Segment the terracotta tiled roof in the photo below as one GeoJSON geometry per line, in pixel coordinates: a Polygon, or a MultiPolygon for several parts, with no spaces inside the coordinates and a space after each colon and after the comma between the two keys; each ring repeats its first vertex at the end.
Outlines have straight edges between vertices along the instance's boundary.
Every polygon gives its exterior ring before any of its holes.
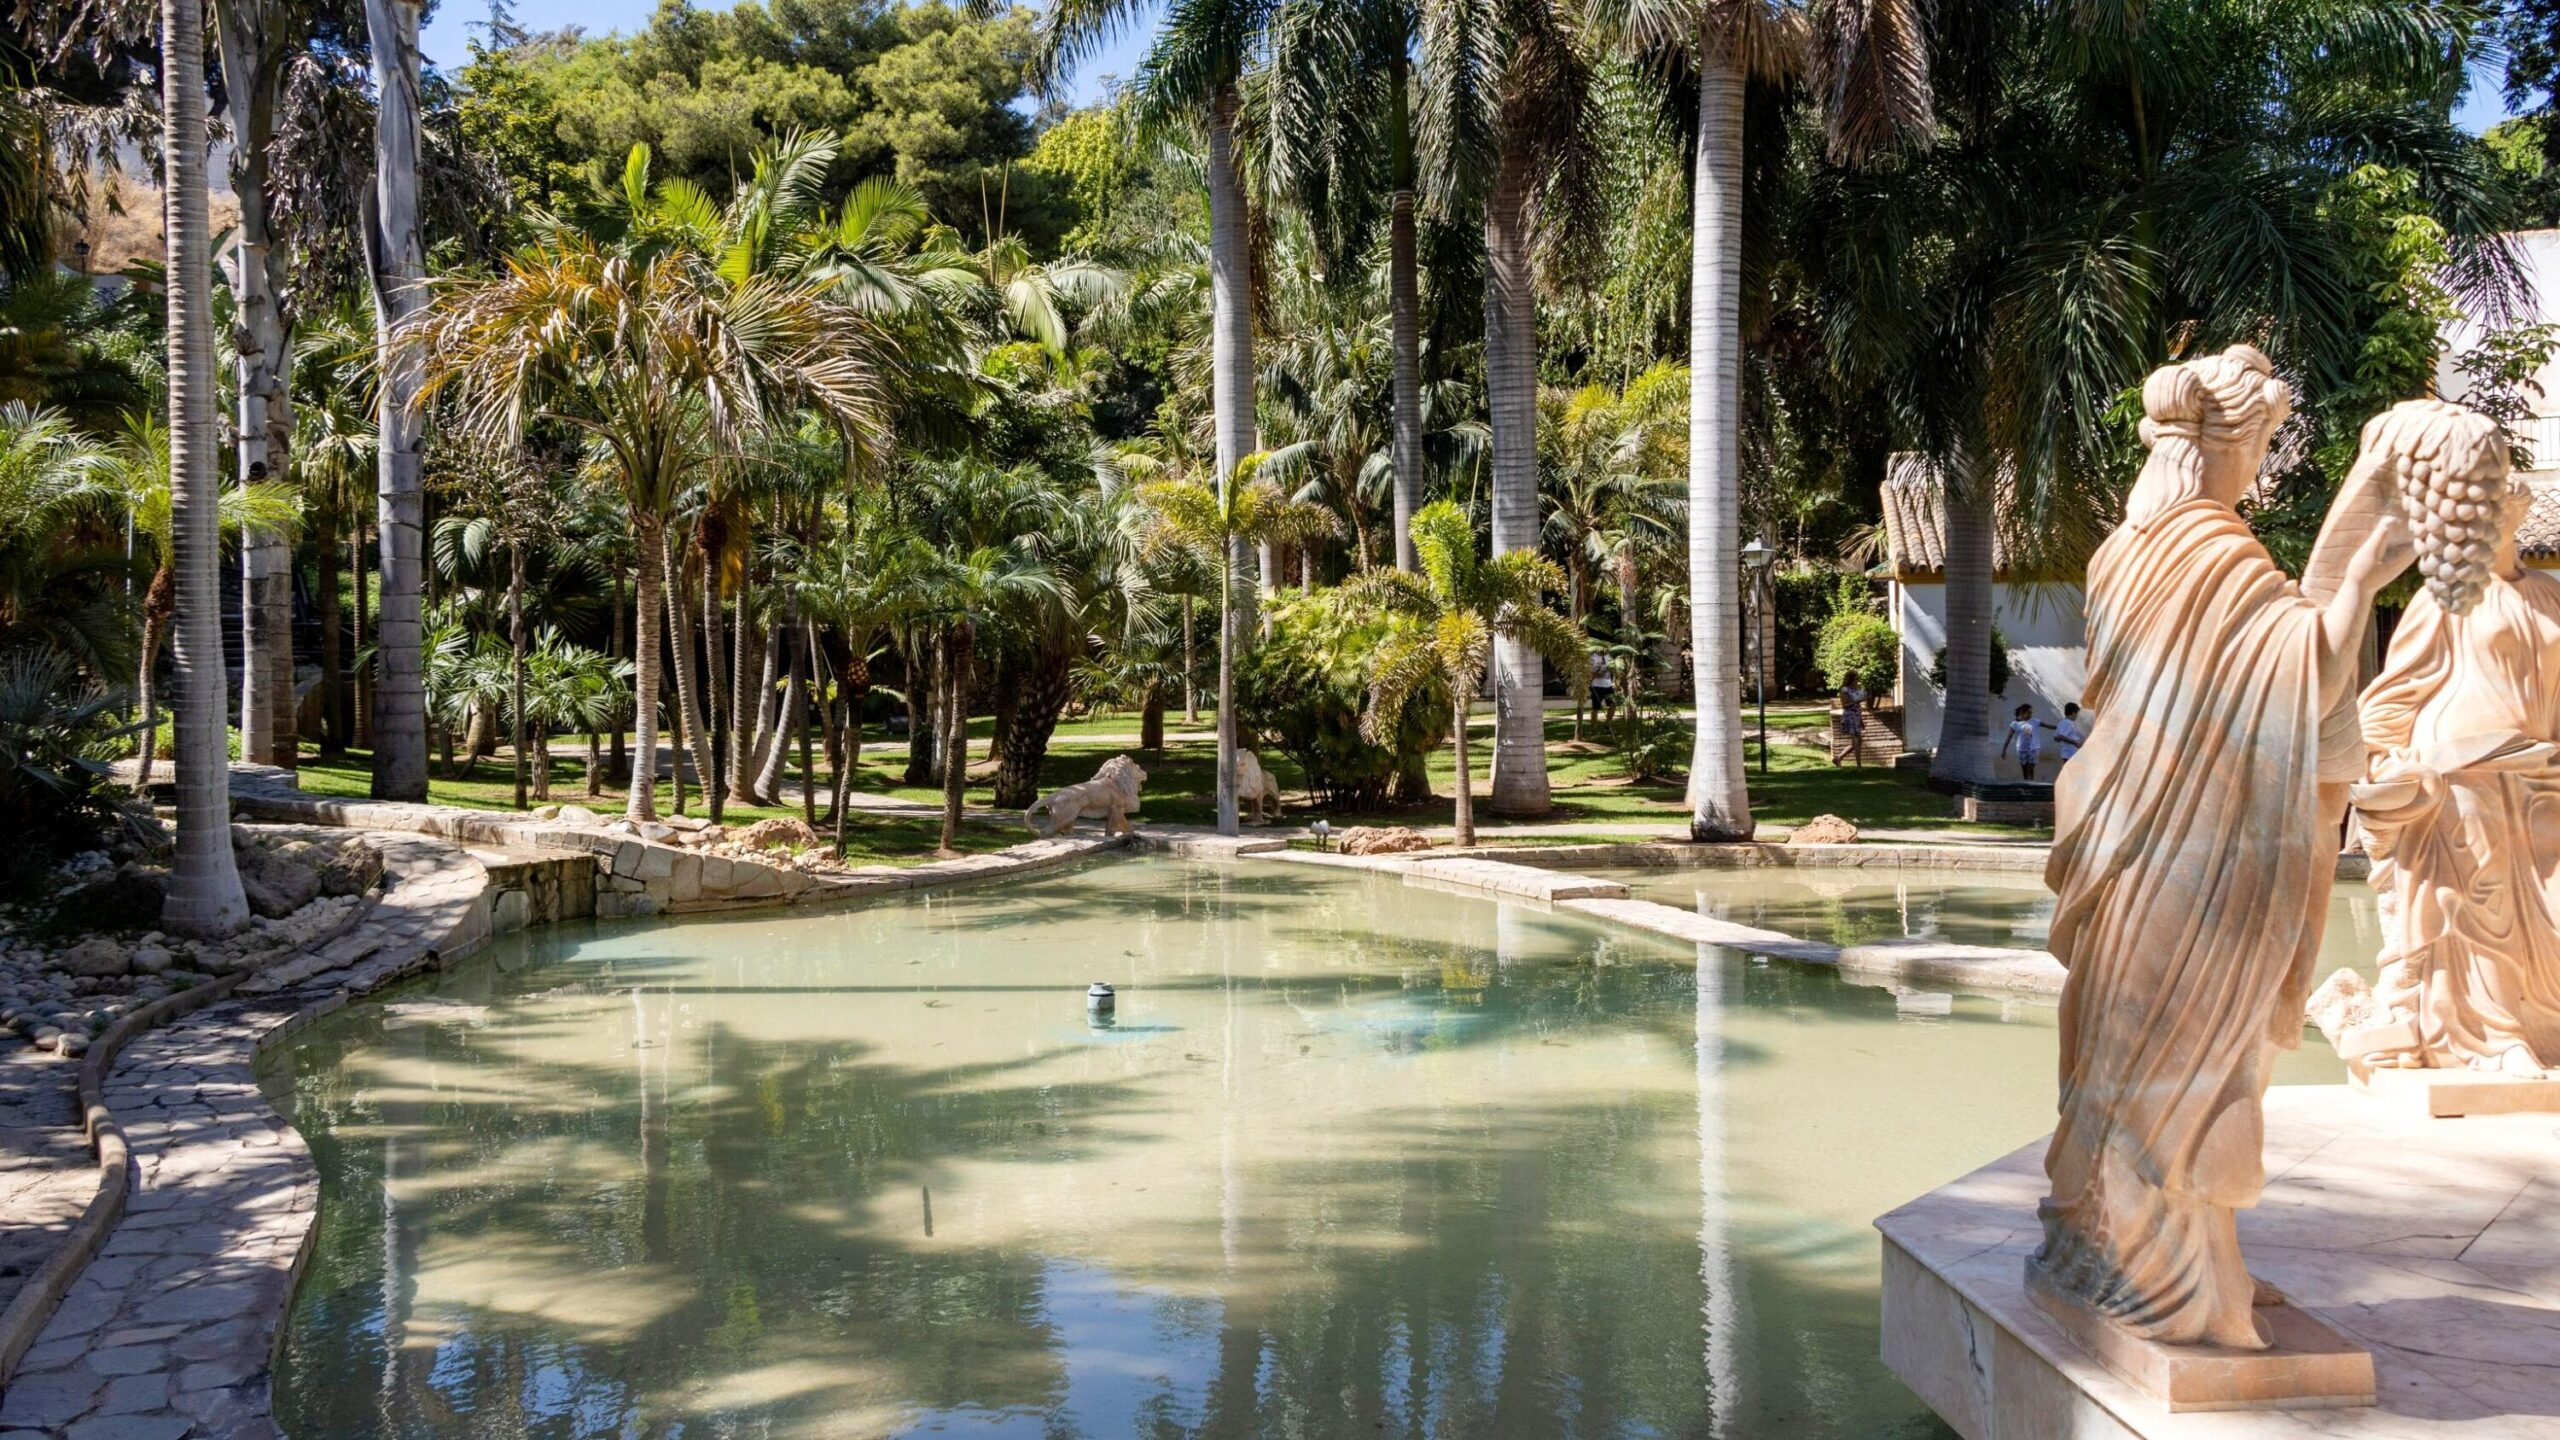
{"type": "MultiPolygon", "coordinates": [[[[1896,578],[1906,579],[1941,576],[1945,567],[1944,514],[1944,482],[1931,456],[1917,452],[1895,452],[1889,456],[1887,476],[1881,488],[1882,511],[1890,564],[1896,578]]],[[[1994,573],[2006,572],[2007,564],[2006,545],[1994,535],[1994,573]]]]}

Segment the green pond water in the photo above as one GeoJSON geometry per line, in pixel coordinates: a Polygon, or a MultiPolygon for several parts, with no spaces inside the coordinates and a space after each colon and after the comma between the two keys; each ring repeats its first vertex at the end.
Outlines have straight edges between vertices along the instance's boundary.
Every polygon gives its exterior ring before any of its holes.
{"type": "MultiPolygon", "coordinates": [[[[1706,868],[1575,867],[1577,873],[1621,880],[1634,895],[1714,918],[1845,946],[1900,938],[1929,938],[1964,944],[2040,950],[2047,941],[2055,900],[2038,873],[1878,867],[1818,867],[1738,870],[1706,868]]],[[[2354,968],[2372,976],[2381,941],[2372,889],[2360,882],[2341,881],[2334,887],[2319,969],[2354,968]]]]}
{"type": "MultiPolygon", "coordinates": [[[[1877,1214],[2045,1132],[2054,1084],[2052,1010],[2031,1000],[1894,995],[1809,967],[1670,945],[1576,920],[1314,867],[1134,859],[1027,882],[826,913],[562,926],[510,936],[448,973],[330,1017],[273,1062],[266,1084],[308,1139],[323,1176],[322,1225],[277,1374],[278,1417],[299,1440],[344,1437],[1280,1436],[1940,1437],[1948,1433],[1876,1361],[1877,1214]],[[1116,1025],[1090,1026],[1081,992],[1095,978],[1121,987],[1116,1025]]],[[[2280,1083],[2336,1079],[2308,1050],[2288,1058],[2280,1083]]]]}

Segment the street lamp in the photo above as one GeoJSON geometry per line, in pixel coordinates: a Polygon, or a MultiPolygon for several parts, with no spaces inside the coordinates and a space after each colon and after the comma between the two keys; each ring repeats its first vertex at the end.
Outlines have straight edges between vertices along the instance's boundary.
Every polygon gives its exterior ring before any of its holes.
{"type": "Polygon", "coordinates": [[[1774,558],[1774,551],[1755,536],[1741,551],[1741,559],[1749,580],[1750,614],[1754,685],[1758,716],[1759,770],[1766,777],[1769,757],[1766,718],[1766,664],[1764,579],[1774,558]]]}

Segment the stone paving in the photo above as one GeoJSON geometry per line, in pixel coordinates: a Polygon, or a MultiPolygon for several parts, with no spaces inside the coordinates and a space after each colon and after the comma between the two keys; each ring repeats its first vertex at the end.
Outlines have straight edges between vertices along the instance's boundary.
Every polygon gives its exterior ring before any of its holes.
{"type": "Polygon", "coordinates": [[[19,1035],[0,1035],[0,1309],[5,1309],[31,1275],[51,1255],[97,1189],[98,1168],[82,1133],[77,1095],[78,1061],[40,1050],[19,1035]]]}
{"type": "MultiPolygon", "coordinates": [[[[468,850],[428,834],[371,832],[389,882],[381,901],[347,934],[260,972],[217,1003],[133,1040],[115,1060],[100,1097],[131,1147],[131,1193],[123,1218],[55,1311],[0,1399],[0,1440],[196,1440],[279,1435],[271,1415],[271,1370],[298,1270],[316,1231],[317,1175],[301,1137],[266,1105],[254,1074],[259,1053],[347,1002],[471,952],[494,931],[490,873],[468,850]]],[[[1047,869],[1127,843],[1119,838],[1058,838],[912,869],[853,871],[763,902],[863,896],[1047,869]]],[[[634,872],[673,871],[664,846],[641,845],[625,856],[634,872]]],[[[456,823],[445,813],[402,817],[436,829],[456,823]]],[[[56,1097],[68,1123],[73,1103],[56,1097]]]]}

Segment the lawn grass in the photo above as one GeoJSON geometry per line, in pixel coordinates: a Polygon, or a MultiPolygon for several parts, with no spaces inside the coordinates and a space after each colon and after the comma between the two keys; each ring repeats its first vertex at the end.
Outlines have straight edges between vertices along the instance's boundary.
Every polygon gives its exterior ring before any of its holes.
{"type": "MultiPolygon", "coordinates": [[[[1821,814],[1838,814],[1862,828],[1930,829],[2005,839],[2038,834],[2019,827],[1967,824],[1954,818],[1951,802],[1910,771],[1832,766],[1821,743],[1789,743],[1788,735],[1812,738],[1820,703],[1771,704],[1771,743],[1765,774],[1760,766],[1753,715],[1746,714],[1746,753],[1753,813],[1764,824],[1791,828],[1821,814]]],[[[1561,843],[1569,839],[1630,838],[1587,828],[1596,825],[1656,825],[1666,837],[1684,830],[1687,812],[1680,782],[1631,783],[1617,755],[1587,723],[1584,741],[1573,741],[1571,712],[1550,710],[1545,724],[1553,807],[1535,836],[1487,835],[1486,843],[1561,843]]],[[[1130,754],[1147,771],[1142,816],[1157,823],[1214,824],[1215,745],[1205,726],[1197,732],[1169,720],[1167,749],[1156,755],[1136,751],[1136,712],[1106,712],[1062,723],[1048,750],[1039,783],[1041,793],[1087,779],[1113,755],[1130,754]]],[[[937,814],[856,810],[847,827],[849,862],[909,864],[930,858],[940,833],[937,814]]],[[[1447,826],[1455,787],[1452,752],[1445,746],[1427,762],[1435,799],[1421,804],[1321,813],[1337,827],[1360,822],[1447,826]]],[[[880,736],[875,727],[863,747],[855,790],[939,807],[940,789],[900,784],[906,753],[904,738],[880,736]]],[[[503,758],[482,762],[460,779],[430,778],[430,799],[436,803],[492,811],[512,811],[512,774],[503,758]]],[[[369,790],[369,755],[355,751],[341,762],[303,761],[302,786],[314,795],[362,798],[369,790]]],[[[618,813],[622,795],[586,796],[582,760],[555,757],[552,802],[618,813]]],[[[1284,788],[1283,817],[1295,823],[1315,818],[1296,765],[1268,749],[1258,752],[1284,788]]],[[[981,853],[1028,838],[1010,816],[964,823],[960,849],[981,853]]],[[[981,810],[992,803],[987,720],[973,722],[972,773],[966,803],[981,810]]],[[[1479,825],[1505,824],[1485,806],[1492,721],[1480,713],[1473,728],[1479,825]]],[[[800,813],[799,808],[729,805],[723,819],[734,825],[800,813]]],[[[673,811],[672,785],[658,787],[660,811],[673,811]]],[[[691,793],[690,813],[708,813],[699,791],[691,793]]]]}
{"type": "MultiPolygon", "coordinates": [[[[852,864],[913,865],[934,859],[940,832],[940,814],[855,809],[847,818],[845,860],[852,864]]],[[[466,809],[514,812],[512,772],[503,757],[474,766],[460,779],[444,778],[441,765],[431,767],[429,802],[466,809]]],[[[315,796],[362,799],[369,794],[371,756],[365,751],[351,751],[344,760],[323,761],[305,756],[298,771],[302,790],[315,796]]],[[[581,805],[612,818],[620,814],[626,799],[618,788],[598,797],[584,794],[584,765],[579,760],[555,759],[551,801],[532,804],[581,805]]],[[[963,824],[955,847],[963,853],[986,853],[1019,842],[1025,836],[996,827],[963,824]]],[[[769,818],[800,818],[800,808],[729,804],[724,807],[723,822],[736,828],[769,818]]],[[[673,812],[673,786],[662,782],[656,792],[660,813],[673,812]]],[[[698,790],[689,789],[689,814],[707,815],[707,805],[698,790]]],[[[866,751],[863,781],[882,781],[873,755],[866,751]]]]}

